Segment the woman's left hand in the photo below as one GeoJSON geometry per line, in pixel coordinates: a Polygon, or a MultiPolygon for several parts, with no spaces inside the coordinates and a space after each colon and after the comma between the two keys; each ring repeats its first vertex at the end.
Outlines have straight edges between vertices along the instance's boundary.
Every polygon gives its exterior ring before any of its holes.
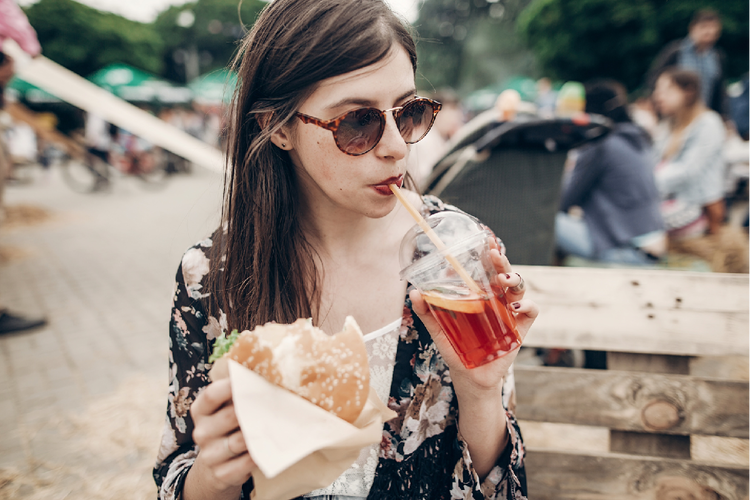
{"type": "MultiPolygon", "coordinates": [[[[459,385],[478,393],[498,389],[516,357],[520,346],[513,351],[487,364],[471,369],[466,369],[431,312],[419,291],[411,290],[410,297],[414,310],[430,333],[433,340],[448,366],[455,386],[459,385]]],[[[522,282],[520,275],[513,272],[511,265],[506,256],[501,254],[496,244],[491,240],[492,247],[491,254],[491,260],[498,273],[497,283],[505,289],[507,302],[516,316],[517,328],[522,341],[539,313],[537,305],[529,299],[524,299],[525,289],[512,290],[522,282]]]]}

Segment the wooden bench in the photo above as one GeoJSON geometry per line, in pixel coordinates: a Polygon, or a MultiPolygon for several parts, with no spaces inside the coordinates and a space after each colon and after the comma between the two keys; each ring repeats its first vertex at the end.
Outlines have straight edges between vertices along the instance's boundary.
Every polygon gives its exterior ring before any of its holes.
{"type": "Polygon", "coordinates": [[[524,365],[521,357],[516,365],[517,413],[527,447],[527,469],[530,499],[689,500],[748,499],[748,275],[659,271],[517,266],[528,284],[528,294],[543,310],[524,344],[529,347],[548,347],[607,351],[607,371],[524,365]]]}

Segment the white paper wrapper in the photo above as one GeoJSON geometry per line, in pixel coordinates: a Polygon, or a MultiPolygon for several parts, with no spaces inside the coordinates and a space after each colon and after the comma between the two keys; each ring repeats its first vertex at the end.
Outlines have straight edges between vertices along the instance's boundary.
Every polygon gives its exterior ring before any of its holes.
{"type": "Polygon", "coordinates": [[[256,373],[230,359],[229,368],[235,411],[250,454],[260,470],[254,477],[253,500],[287,500],[329,485],[356,461],[362,448],[381,441],[383,422],[395,417],[396,413],[386,407],[371,387],[367,401],[360,416],[352,425],[291,392],[272,384],[256,373]]]}

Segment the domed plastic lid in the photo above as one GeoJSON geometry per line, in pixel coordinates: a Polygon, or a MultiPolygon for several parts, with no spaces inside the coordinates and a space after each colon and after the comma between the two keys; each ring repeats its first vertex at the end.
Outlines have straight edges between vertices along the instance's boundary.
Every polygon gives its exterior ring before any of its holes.
{"type": "Polygon", "coordinates": [[[439,252],[434,244],[418,225],[413,226],[407,233],[403,239],[400,248],[401,277],[404,278],[418,266],[434,264],[434,260],[443,258],[446,253],[457,254],[476,245],[477,237],[487,238],[488,231],[482,226],[476,218],[462,213],[446,211],[431,215],[425,219],[446,247],[446,251],[439,252]],[[429,256],[434,258],[425,259],[429,256]]]}

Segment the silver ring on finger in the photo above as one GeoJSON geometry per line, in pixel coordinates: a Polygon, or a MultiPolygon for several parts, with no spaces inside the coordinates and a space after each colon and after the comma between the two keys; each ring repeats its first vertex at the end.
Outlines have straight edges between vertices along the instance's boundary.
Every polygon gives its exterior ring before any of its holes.
{"type": "Polygon", "coordinates": [[[226,450],[230,457],[233,457],[238,455],[239,454],[230,449],[229,440],[229,436],[228,436],[224,438],[224,443],[226,450]]]}
{"type": "Polygon", "coordinates": [[[518,285],[511,287],[508,289],[511,293],[518,294],[524,291],[525,289],[525,282],[521,275],[517,273],[513,273],[515,274],[519,277],[520,281],[518,285]]]}

